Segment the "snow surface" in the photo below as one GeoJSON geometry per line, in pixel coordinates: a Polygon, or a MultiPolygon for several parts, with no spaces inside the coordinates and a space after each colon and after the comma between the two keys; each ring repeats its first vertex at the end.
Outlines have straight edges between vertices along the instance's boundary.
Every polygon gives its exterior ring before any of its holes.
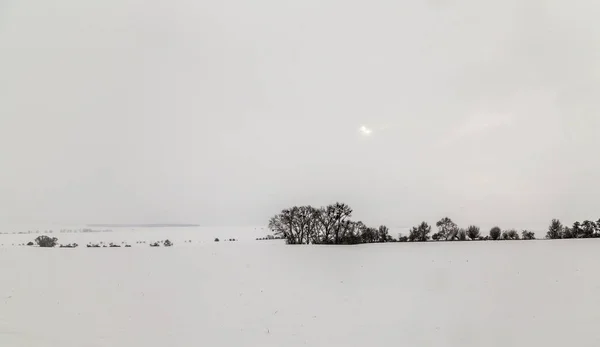
{"type": "Polygon", "coordinates": [[[0,295],[0,346],[124,346],[162,347],[167,346],[445,346],[558,346],[600,346],[600,240],[528,241],[376,244],[355,246],[287,246],[281,241],[254,241],[268,232],[259,228],[167,228],[132,230],[114,228],[112,233],[54,234],[62,242],[133,242],[132,248],[110,248],[44,249],[11,245],[34,239],[36,235],[0,234],[0,295]],[[156,248],[135,244],[137,240],[161,240],[172,239],[176,246],[156,248]],[[239,238],[239,242],[213,242],[214,237],[239,238]],[[181,242],[193,239],[191,244],[181,242]]]}

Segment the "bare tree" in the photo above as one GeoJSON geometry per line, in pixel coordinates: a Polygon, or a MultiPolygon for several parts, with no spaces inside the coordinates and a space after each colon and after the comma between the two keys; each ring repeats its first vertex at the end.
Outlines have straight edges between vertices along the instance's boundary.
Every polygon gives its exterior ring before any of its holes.
{"type": "Polygon", "coordinates": [[[583,237],[583,230],[582,230],[580,222],[576,221],[576,223],[575,221],[571,230],[572,234],[572,236],[575,238],[579,238],[583,237]]]}
{"type": "Polygon", "coordinates": [[[436,223],[436,225],[439,230],[437,234],[439,239],[443,238],[447,240],[452,240],[452,238],[457,235],[455,234],[458,232],[458,228],[456,224],[449,218],[445,217],[436,223]]]}
{"type": "Polygon", "coordinates": [[[511,230],[504,231],[502,234],[502,239],[505,240],[519,240],[520,238],[518,233],[515,229],[511,229],[511,230]]]}
{"type": "Polygon", "coordinates": [[[501,236],[501,230],[497,225],[490,230],[490,238],[493,240],[498,240],[501,236]]]}
{"type": "Polygon", "coordinates": [[[479,238],[480,236],[480,228],[474,225],[472,225],[468,227],[466,232],[468,237],[472,240],[475,240],[479,238]]]}
{"type": "Polygon", "coordinates": [[[546,235],[547,240],[548,239],[559,239],[562,237],[563,233],[563,226],[559,219],[553,219],[546,235]]]}
{"type": "Polygon", "coordinates": [[[523,230],[522,233],[522,239],[525,240],[534,240],[535,238],[535,233],[527,230],[523,230]]]}
{"type": "Polygon", "coordinates": [[[381,242],[387,242],[391,241],[391,237],[389,234],[389,230],[386,226],[382,225],[381,225],[378,230],[378,241],[381,242]]]}
{"type": "Polygon", "coordinates": [[[340,237],[343,237],[346,232],[348,231],[350,226],[349,221],[353,212],[351,208],[347,205],[343,203],[336,202],[333,206],[333,217],[334,221],[333,228],[333,235],[334,243],[336,244],[340,243],[340,237]]]}
{"type": "Polygon", "coordinates": [[[596,229],[596,225],[595,222],[587,220],[585,220],[582,224],[582,233],[583,237],[588,238],[590,238],[594,236],[594,233],[596,229]]]}
{"type": "Polygon", "coordinates": [[[465,229],[461,228],[458,232],[457,234],[459,242],[460,241],[466,241],[467,239],[467,231],[465,229]]]}
{"type": "Polygon", "coordinates": [[[328,244],[333,243],[332,237],[337,220],[336,213],[336,209],[334,205],[327,205],[329,206],[320,208],[320,213],[318,214],[319,224],[319,243],[328,244]]]}
{"type": "Polygon", "coordinates": [[[431,226],[429,226],[426,222],[422,222],[419,226],[415,227],[412,228],[409,235],[409,240],[412,241],[424,242],[429,240],[429,234],[431,231],[431,226]]]}

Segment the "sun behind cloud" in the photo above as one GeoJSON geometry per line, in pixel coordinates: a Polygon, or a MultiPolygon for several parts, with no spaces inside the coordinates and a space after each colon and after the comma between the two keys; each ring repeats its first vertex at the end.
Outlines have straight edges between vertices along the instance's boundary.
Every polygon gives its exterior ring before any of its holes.
{"type": "Polygon", "coordinates": [[[359,128],[360,133],[364,136],[370,136],[372,133],[372,129],[368,128],[364,125],[359,128]]]}

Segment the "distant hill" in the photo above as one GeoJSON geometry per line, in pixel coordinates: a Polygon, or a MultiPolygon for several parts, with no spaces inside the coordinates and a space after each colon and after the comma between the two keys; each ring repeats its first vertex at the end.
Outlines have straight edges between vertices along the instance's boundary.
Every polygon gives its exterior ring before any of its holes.
{"type": "Polygon", "coordinates": [[[115,228],[136,227],[152,228],[169,227],[198,227],[201,225],[193,224],[89,224],[86,226],[93,227],[108,227],[115,228]]]}

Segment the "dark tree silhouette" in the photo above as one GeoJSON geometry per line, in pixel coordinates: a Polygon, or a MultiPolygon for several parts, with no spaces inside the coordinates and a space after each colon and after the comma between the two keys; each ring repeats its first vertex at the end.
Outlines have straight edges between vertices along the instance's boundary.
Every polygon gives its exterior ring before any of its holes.
{"type": "Polygon", "coordinates": [[[388,242],[393,241],[391,236],[389,234],[389,230],[386,226],[382,225],[378,227],[378,241],[381,242],[388,242]]]}
{"type": "Polygon", "coordinates": [[[522,233],[522,239],[525,240],[534,240],[535,238],[535,233],[527,230],[523,230],[522,233]]]}
{"type": "Polygon", "coordinates": [[[293,223],[293,229],[295,229],[295,235],[297,236],[296,243],[300,244],[304,243],[308,244],[318,236],[318,217],[319,211],[312,206],[308,205],[309,206],[303,206],[296,208],[296,212],[294,216],[293,223]]]}
{"type": "Polygon", "coordinates": [[[459,229],[457,236],[459,241],[466,241],[467,239],[467,231],[465,229],[461,228],[462,229],[459,229]]]}
{"type": "Polygon", "coordinates": [[[547,233],[546,236],[547,239],[560,239],[563,235],[563,226],[559,219],[553,219],[550,225],[547,233]]]}
{"type": "MultiPolygon", "coordinates": [[[[352,215],[353,210],[347,205],[342,203],[336,202],[333,206],[334,213],[333,214],[334,218],[333,233],[334,243],[336,244],[340,243],[341,237],[342,239],[351,227],[349,219],[352,215]]],[[[356,235],[349,235],[351,239],[354,239],[356,235]]]]}
{"type": "Polygon", "coordinates": [[[562,227],[561,238],[566,239],[570,239],[575,237],[571,228],[567,226],[562,227]]]}
{"type": "Polygon", "coordinates": [[[352,245],[361,243],[361,232],[367,228],[362,222],[355,222],[347,220],[341,224],[340,231],[338,238],[339,244],[352,245]]]}
{"type": "Polygon", "coordinates": [[[519,240],[519,236],[518,232],[514,229],[512,229],[510,230],[504,231],[502,234],[502,239],[505,240],[519,240]]]}
{"type": "Polygon", "coordinates": [[[585,220],[582,224],[582,233],[583,237],[588,238],[592,238],[594,235],[596,229],[596,225],[595,222],[587,220],[585,220]]]}
{"type": "Polygon", "coordinates": [[[438,228],[438,239],[443,239],[450,240],[454,237],[455,237],[458,231],[458,227],[457,226],[450,218],[446,217],[444,217],[435,224],[438,228]]]}
{"type": "Polygon", "coordinates": [[[499,227],[495,226],[490,231],[490,239],[494,240],[498,240],[501,236],[501,230],[499,227]]]}
{"type": "Polygon", "coordinates": [[[572,229],[572,236],[575,238],[579,238],[583,237],[583,230],[582,230],[580,222],[576,221],[577,222],[574,222],[572,229]]]}
{"type": "Polygon", "coordinates": [[[43,236],[39,236],[35,239],[35,243],[40,247],[50,248],[56,246],[58,240],[56,237],[52,237],[52,238],[45,235],[41,235],[43,236]]]}
{"type": "Polygon", "coordinates": [[[410,241],[414,241],[423,242],[429,240],[429,234],[431,231],[431,226],[429,226],[426,222],[422,222],[419,226],[415,227],[412,228],[408,237],[410,241]]]}
{"type": "MultiPolygon", "coordinates": [[[[360,241],[361,234],[360,225],[354,225],[350,220],[352,210],[348,205],[341,203],[336,203],[326,207],[318,209],[311,206],[295,206],[291,208],[282,210],[281,212],[270,219],[268,227],[276,236],[286,239],[287,244],[317,243],[326,244],[346,244],[356,242],[357,238],[360,241]]],[[[373,236],[366,237],[369,242],[373,242],[379,238],[377,233],[373,236]]]]}
{"type": "Polygon", "coordinates": [[[332,234],[337,220],[336,213],[336,209],[333,204],[328,206],[320,208],[319,213],[316,215],[318,219],[319,225],[319,243],[328,244],[333,243],[332,234]]]}
{"type": "Polygon", "coordinates": [[[474,225],[472,225],[468,227],[466,232],[468,237],[472,240],[475,240],[479,238],[480,236],[480,228],[474,225]]]}
{"type": "Polygon", "coordinates": [[[453,241],[459,238],[459,234],[460,230],[457,226],[456,228],[450,230],[448,235],[446,235],[446,240],[451,241],[453,241]]]}
{"type": "Polygon", "coordinates": [[[371,243],[376,242],[375,240],[377,236],[377,231],[376,229],[367,227],[364,223],[360,222],[358,222],[355,228],[356,228],[357,233],[360,234],[361,239],[362,243],[371,243]]]}
{"type": "Polygon", "coordinates": [[[291,210],[285,208],[282,212],[274,216],[269,220],[268,227],[277,237],[282,237],[286,239],[287,243],[291,243],[290,241],[294,239],[292,236],[292,219],[291,210]]]}

